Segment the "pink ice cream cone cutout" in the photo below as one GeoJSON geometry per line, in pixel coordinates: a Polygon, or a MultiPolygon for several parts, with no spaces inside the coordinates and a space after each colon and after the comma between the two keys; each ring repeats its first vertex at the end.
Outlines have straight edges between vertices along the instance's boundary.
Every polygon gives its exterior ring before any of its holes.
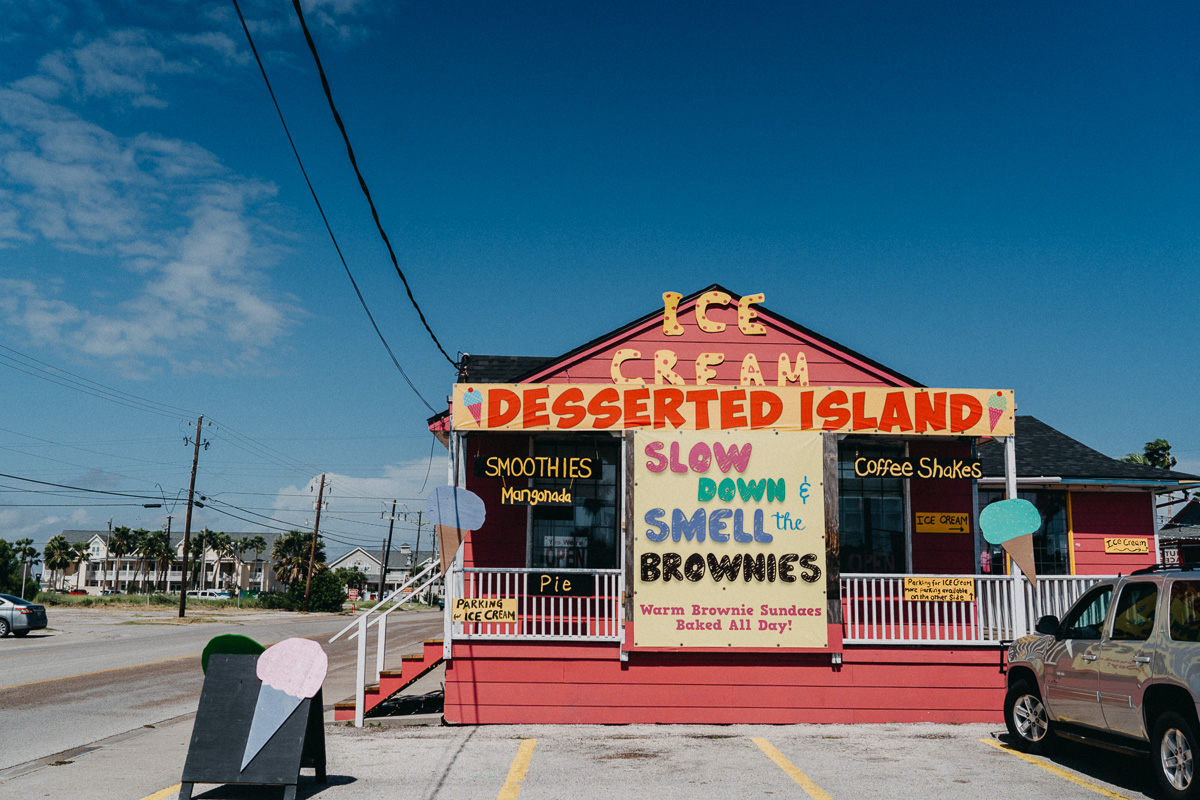
{"type": "Polygon", "coordinates": [[[314,697],[320,689],[327,674],[328,660],[320,645],[309,639],[291,638],[282,641],[266,649],[257,659],[256,674],[262,682],[241,765],[243,771],[246,767],[299,706],[304,699],[314,697]]]}
{"type": "Polygon", "coordinates": [[[989,413],[990,430],[993,432],[997,424],[1007,409],[1007,401],[999,390],[995,395],[988,398],[987,405],[989,413]]]}
{"type": "Polygon", "coordinates": [[[483,395],[472,387],[468,387],[468,391],[464,395],[464,402],[477,424],[481,423],[483,395]]]}

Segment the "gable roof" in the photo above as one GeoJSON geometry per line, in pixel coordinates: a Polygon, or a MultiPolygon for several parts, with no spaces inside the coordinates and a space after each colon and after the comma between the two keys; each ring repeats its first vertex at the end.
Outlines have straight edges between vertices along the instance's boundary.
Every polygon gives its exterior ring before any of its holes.
{"type": "Polygon", "coordinates": [[[1200,500],[1192,498],[1161,529],[1160,533],[1165,537],[1172,538],[1200,538],[1200,500]]]}
{"type": "MultiPolygon", "coordinates": [[[[466,370],[460,370],[458,382],[488,382],[484,378],[509,374],[508,380],[494,382],[531,383],[543,382],[560,372],[568,373],[571,367],[579,365],[602,351],[640,335],[649,333],[662,325],[664,311],[661,305],[642,317],[581,345],[558,357],[471,356],[465,358],[466,370]]],[[[764,305],[755,304],[758,320],[783,334],[822,353],[852,364],[885,385],[923,387],[921,383],[837,342],[770,310],[764,305]]],[[[678,304],[679,317],[694,309],[698,300],[708,292],[722,292],[738,302],[743,296],[715,283],[681,298],[678,304]]]]}
{"type": "MultiPolygon", "coordinates": [[[[1114,459],[1087,446],[1032,416],[1017,416],[1015,420],[1017,477],[1022,478],[1058,478],[1064,482],[1087,483],[1115,483],[1172,486],[1177,487],[1181,482],[1200,481],[1198,476],[1114,459]]],[[[1004,448],[1002,442],[991,440],[980,443],[978,450],[983,476],[992,478],[1004,476],[1004,448]]]]}

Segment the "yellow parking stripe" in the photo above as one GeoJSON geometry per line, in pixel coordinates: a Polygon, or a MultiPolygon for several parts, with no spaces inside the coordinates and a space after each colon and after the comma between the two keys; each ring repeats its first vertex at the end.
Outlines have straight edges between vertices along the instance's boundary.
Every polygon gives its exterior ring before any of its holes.
{"type": "Polygon", "coordinates": [[[1020,752],[997,741],[990,739],[978,740],[1001,751],[1008,753],[1037,766],[1061,778],[1113,800],[1131,800],[1131,798],[1079,777],[1060,768],[1040,758],[1020,752]]]}
{"type": "Polygon", "coordinates": [[[787,759],[764,738],[752,738],[753,742],[797,784],[814,800],[832,800],[830,796],[813,782],[810,778],[787,759]]]}
{"type": "Polygon", "coordinates": [[[144,798],[141,800],[164,800],[180,791],[182,785],[178,783],[166,788],[144,798]]]}
{"type": "Polygon", "coordinates": [[[506,781],[497,796],[497,800],[514,800],[518,797],[529,767],[533,751],[538,739],[525,739],[520,746],[510,768],[506,781]]]}

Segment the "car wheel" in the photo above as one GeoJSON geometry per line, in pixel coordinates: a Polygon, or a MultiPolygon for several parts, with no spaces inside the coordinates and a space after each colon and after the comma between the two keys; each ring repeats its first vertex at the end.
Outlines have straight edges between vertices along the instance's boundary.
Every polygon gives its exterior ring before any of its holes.
{"type": "Polygon", "coordinates": [[[1195,774],[1195,758],[1198,741],[1196,737],[1194,724],[1187,718],[1177,712],[1164,712],[1155,720],[1151,751],[1155,766],[1156,779],[1165,796],[1174,800],[1193,800],[1200,797],[1200,777],[1195,774]]]}
{"type": "Polygon", "coordinates": [[[1005,722],[1013,746],[1020,751],[1039,754],[1048,752],[1051,748],[1053,725],[1049,718],[1047,710],[1037,689],[1028,682],[1022,680],[1013,684],[1006,695],[1004,709],[1005,722]]]}
{"type": "Polygon", "coordinates": [[[0,619],[0,638],[7,636],[9,632],[10,628],[9,624],[7,620],[0,619]]]}

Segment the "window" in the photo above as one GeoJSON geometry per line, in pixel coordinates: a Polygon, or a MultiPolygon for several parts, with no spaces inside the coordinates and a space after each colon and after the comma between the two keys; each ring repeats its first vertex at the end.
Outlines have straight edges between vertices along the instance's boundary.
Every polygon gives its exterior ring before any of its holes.
{"type": "Polygon", "coordinates": [[[903,479],[892,477],[859,477],[855,475],[854,462],[857,458],[904,457],[904,447],[884,446],[844,440],[839,445],[838,479],[840,524],[840,568],[845,573],[904,573],[907,568],[903,479]]]}
{"type": "Polygon", "coordinates": [[[1169,607],[1170,623],[1170,636],[1173,641],[1200,642],[1200,581],[1190,580],[1175,580],[1171,586],[1169,607]]]}
{"type": "Polygon", "coordinates": [[[532,488],[556,491],[569,490],[572,496],[572,505],[539,505],[531,507],[532,538],[530,559],[532,567],[612,569],[619,566],[619,478],[620,440],[610,436],[579,435],[568,440],[559,440],[534,437],[534,457],[591,458],[599,463],[591,479],[583,480],[560,477],[535,478],[532,488]]]}
{"type": "Polygon", "coordinates": [[[1149,582],[1129,583],[1122,589],[1115,612],[1111,637],[1113,640],[1134,641],[1145,641],[1153,632],[1157,599],[1157,585],[1149,582]]]}
{"type": "Polygon", "coordinates": [[[1100,639],[1112,592],[1112,586],[1102,586],[1086,595],[1071,609],[1063,623],[1064,638],[1092,640],[1100,639]]]}
{"type": "MultiPolygon", "coordinates": [[[[1066,518],[1067,491],[1038,490],[1018,492],[1018,497],[1033,503],[1040,513],[1042,525],[1033,535],[1035,566],[1039,575],[1070,575],[1069,539],[1066,518]]],[[[1003,491],[980,489],[979,494],[980,510],[994,502],[1006,499],[1003,491]]],[[[1004,564],[1004,552],[1000,547],[994,547],[992,553],[993,572],[1002,572],[1002,568],[994,565],[1004,564]]]]}

